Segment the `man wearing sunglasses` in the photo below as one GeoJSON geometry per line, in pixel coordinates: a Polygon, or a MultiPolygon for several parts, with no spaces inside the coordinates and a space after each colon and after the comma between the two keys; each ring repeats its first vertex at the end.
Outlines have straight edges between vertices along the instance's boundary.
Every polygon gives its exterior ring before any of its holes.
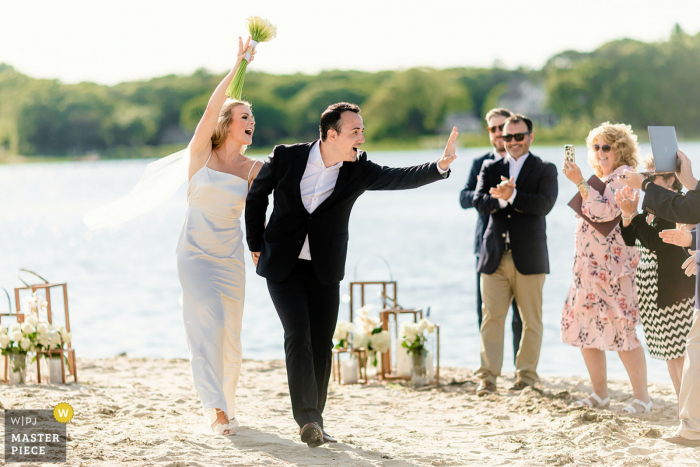
{"type": "MultiPolygon", "coordinates": [[[[484,155],[474,159],[469,177],[465,186],[460,195],[460,204],[463,209],[474,208],[473,202],[475,190],[481,169],[485,161],[500,160],[507,154],[502,136],[505,120],[512,115],[512,111],[502,108],[494,108],[487,113],[485,118],[490,141],[493,150],[484,155]]],[[[479,213],[475,229],[474,244],[474,253],[476,257],[476,264],[478,265],[484,231],[491,215],[479,213]]],[[[513,343],[514,360],[519,348],[522,330],[522,325],[516,301],[514,299],[512,304],[513,316],[512,321],[513,343]]],[[[477,269],[476,277],[477,287],[476,291],[478,324],[481,328],[482,319],[481,276],[477,269]]]]}
{"type": "Polygon", "coordinates": [[[481,291],[483,302],[483,320],[481,328],[481,365],[477,373],[480,383],[476,392],[480,396],[497,392],[497,379],[501,371],[503,356],[503,327],[508,308],[514,297],[517,301],[523,325],[522,339],[516,358],[516,382],[509,390],[518,391],[534,384],[538,378],[536,371],[542,342],[542,291],[546,275],[549,271],[545,216],[550,212],[555,203],[558,191],[556,166],[528,152],[533,138],[533,124],[527,117],[516,114],[506,119],[502,137],[507,153],[503,159],[484,162],[476,188],[473,203],[480,214],[490,215],[479,257],[478,270],[481,274],[481,291]]]}

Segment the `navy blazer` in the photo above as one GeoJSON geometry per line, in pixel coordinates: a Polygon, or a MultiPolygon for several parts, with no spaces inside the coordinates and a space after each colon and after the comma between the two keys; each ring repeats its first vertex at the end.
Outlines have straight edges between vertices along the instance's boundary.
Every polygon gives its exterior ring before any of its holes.
{"type": "MultiPolygon", "coordinates": [[[[472,167],[468,179],[464,188],[460,193],[460,204],[463,209],[474,208],[473,200],[479,176],[484,162],[490,160],[494,160],[495,158],[493,151],[488,153],[473,160],[472,167]]],[[[479,256],[481,249],[482,241],[485,229],[491,215],[487,214],[478,213],[478,217],[475,230],[474,239],[474,255],[479,256]]]]}
{"type": "Polygon", "coordinates": [[[396,190],[416,188],[448,177],[450,172],[439,174],[436,161],[405,168],[393,168],[381,166],[368,160],[365,151],[360,151],[355,162],[343,162],[332,194],[311,213],[306,210],[301,199],[300,184],[314,142],[291,145],[277,145],[252,184],[246,199],[245,216],[247,240],[250,251],[261,253],[256,271],[260,275],[272,281],[281,282],[290,274],[299,256],[307,234],[315,273],[321,283],[327,285],[340,282],[344,276],[349,235],[348,227],[351,210],[357,198],[367,190],[396,190]],[[269,196],[274,190],[274,203],[270,220],[265,224],[269,196]]]}
{"type": "MultiPolygon", "coordinates": [[[[655,215],[673,222],[692,224],[697,224],[700,228],[700,183],[692,190],[688,191],[685,195],[677,192],[665,189],[651,182],[645,183],[645,194],[642,206],[642,209],[655,215]]],[[[700,277],[696,273],[695,292],[695,309],[700,308],[700,277]]],[[[695,250],[700,249],[700,236],[696,236],[695,243],[696,245],[695,250]]],[[[700,263],[697,253],[695,259],[700,267],[700,263]]]]}
{"type": "Polygon", "coordinates": [[[501,261],[505,246],[506,234],[509,233],[511,249],[515,266],[518,272],[525,275],[550,273],[547,244],[545,216],[552,210],[558,194],[557,173],[556,166],[530,153],[523,165],[516,181],[517,195],[512,203],[501,209],[497,199],[492,197],[489,193],[490,188],[497,186],[501,181],[501,176],[509,178],[509,165],[506,158],[494,161],[486,161],[482,168],[473,202],[477,210],[484,215],[491,214],[485,233],[477,267],[480,273],[489,274],[496,272],[501,261]]]}

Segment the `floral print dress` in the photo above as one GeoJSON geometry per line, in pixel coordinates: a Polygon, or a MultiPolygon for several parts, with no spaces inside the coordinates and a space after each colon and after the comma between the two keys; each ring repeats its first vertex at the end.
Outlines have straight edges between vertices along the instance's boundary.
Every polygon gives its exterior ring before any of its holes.
{"type": "MultiPolygon", "coordinates": [[[[635,278],[636,270],[640,260],[640,255],[635,247],[626,246],[622,237],[619,224],[606,238],[580,217],[575,232],[575,256],[573,270],[574,278],[564,306],[561,327],[561,341],[580,348],[593,348],[605,351],[629,351],[641,346],[634,329],[639,321],[639,309],[635,278]]],[[[619,176],[626,170],[634,170],[627,166],[620,166],[606,180],[606,189],[602,195],[591,187],[588,198],[582,203],[582,213],[594,221],[602,222],[614,220],[621,212],[614,199],[614,192],[625,185],[619,176]]]]}

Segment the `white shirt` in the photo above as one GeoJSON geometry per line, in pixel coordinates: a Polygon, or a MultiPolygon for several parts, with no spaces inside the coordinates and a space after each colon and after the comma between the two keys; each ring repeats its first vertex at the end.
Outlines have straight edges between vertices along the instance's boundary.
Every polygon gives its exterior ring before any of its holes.
{"type": "MultiPolygon", "coordinates": [[[[505,158],[508,163],[509,167],[509,177],[516,181],[523,166],[530,152],[524,155],[517,159],[513,158],[510,154],[506,154],[505,158]]],[[[515,188],[510,198],[506,200],[498,199],[499,204],[501,208],[505,208],[508,204],[512,204],[517,194],[517,188],[515,188]]]]}
{"type": "MultiPolygon", "coordinates": [[[[333,193],[341,167],[344,162],[340,162],[330,167],[326,167],[322,159],[319,139],[311,148],[305,171],[300,182],[300,187],[302,202],[306,210],[311,213],[324,201],[333,193]]],[[[308,234],[307,235],[298,259],[311,260],[309,241],[308,234]]],[[[442,170],[438,163],[437,167],[439,174],[445,174],[448,170],[442,170]]]]}
{"type": "MultiPolygon", "coordinates": [[[[324,201],[333,193],[340,169],[343,165],[343,161],[330,167],[325,167],[320,150],[320,141],[317,141],[311,148],[305,171],[300,182],[301,199],[306,210],[311,213],[324,201]]],[[[308,233],[298,258],[306,260],[311,260],[308,233]]]]}

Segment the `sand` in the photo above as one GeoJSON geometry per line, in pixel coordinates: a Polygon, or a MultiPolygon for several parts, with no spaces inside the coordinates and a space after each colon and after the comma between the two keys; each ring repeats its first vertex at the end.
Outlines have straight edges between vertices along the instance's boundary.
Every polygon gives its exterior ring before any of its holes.
{"type": "MultiPolygon", "coordinates": [[[[204,466],[215,465],[248,466],[463,466],[667,466],[700,465],[700,449],[672,445],[659,438],[672,433],[677,425],[676,400],[671,384],[653,383],[649,388],[655,407],[650,414],[622,418],[609,410],[569,409],[570,402],[590,391],[588,382],[578,377],[543,378],[538,392],[529,388],[518,394],[509,394],[505,389],[513,380],[511,374],[502,379],[499,396],[475,397],[476,380],[471,370],[442,368],[442,385],[413,390],[403,384],[331,385],[325,416],[326,430],[341,442],[312,449],[299,441],[298,429],[292,417],[283,361],[245,361],[238,391],[239,420],[243,425],[233,437],[213,437],[205,430],[198,399],[193,387],[189,362],[181,359],[142,359],[116,357],[108,359],[79,359],[80,384],[64,386],[37,385],[3,386],[0,396],[2,408],[51,408],[61,401],[71,403],[76,415],[69,425],[68,466],[204,466]]],[[[612,410],[618,409],[632,400],[628,382],[611,382],[612,410]]]]}

